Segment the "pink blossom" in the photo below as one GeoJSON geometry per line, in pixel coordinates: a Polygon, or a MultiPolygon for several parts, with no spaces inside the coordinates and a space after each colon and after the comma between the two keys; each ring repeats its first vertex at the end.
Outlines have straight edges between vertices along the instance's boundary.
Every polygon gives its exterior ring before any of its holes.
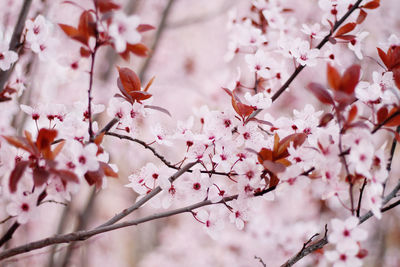
{"type": "Polygon", "coordinates": [[[0,43],[0,69],[3,71],[5,71],[9,69],[13,63],[15,63],[18,59],[18,54],[13,51],[8,50],[8,46],[4,43],[0,43]]]}
{"type": "Polygon", "coordinates": [[[138,16],[134,15],[128,16],[123,12],[119,12],[113,15],[111,26],[110,24],[109,29],[109,34],[113,39],[114,45],[117,52],[121,53],[125,51],[127,43],[131,44],[135,44],[140,42],[141,36],[137,30],[138,25],[139,27],[140,20],[138,16]]]}

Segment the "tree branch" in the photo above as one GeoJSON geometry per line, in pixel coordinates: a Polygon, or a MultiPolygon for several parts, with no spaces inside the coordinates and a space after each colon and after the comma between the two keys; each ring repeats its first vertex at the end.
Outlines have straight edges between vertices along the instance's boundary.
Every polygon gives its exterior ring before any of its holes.
{"type": "MultiPolygon", "coordinates": [[[[351,10],[350,8],[343,17],[335,23],[332,29],[329,34],[325,36],[323,40],[316,46],[316,49],[321,49],[329,40],[332,35],[343,23],[359,6],[363,0],[359,0],[352,6],[351,10]]],[[[275,94],[271,97],[272,101],[272,102],[276,101],[279,97],[290,85],[293,81],[298,75],[306,66],[307,65],[301,66],[303,65],[299,65],[285,83],[281,86],[275,94]]],[[[250,115],[249,119],[253,118],[259,114],[263,109],[259,109],[255,111],[250,115]]]]}
{"type": "MultiPolygon", "coordinates": [[[[113,136],[122,139],[128,140],[137,143],[141,145],[145,148],[149,150],[168,167],[174,169],[179,170],[180,168],[172,164],[172,163],[165,159],[165,157],[160,154],[152,147],[145,142],[141,140],[125,135],[120,134],[112,132],[106,132],[106,135],[113,136]]],[[[235,174],[222,172],[214,171],[201,170],[202,173],[212,174],[226,176],[231,176],[235,174]]],[[[187,170],[187,172],[192,172],[192,170],[187,170]]]]}
{"type": "MultiPolygon", "coordinates": [[[[190,213],[194,210],[201,207],[218,204],[224,204],[238,198],[238,195],[233,195],[224,198],[220,201],[214,203],[209,200],[205,200],[188,206],[164,212],[158,213],[145,217],[116,224],[114,223],[128,214],[123,210],[124,216],[116,215],[113,219],[116,217],[119,219],[114,222],[110,221],[94,229],[86,231],[79,231],[47,238],[26,244],[21,246],[6,250],[0,253],[0,261],[10,257],[45,247],[56,244],[87,240],[89,238],[96,235],[107,232],[127,227],[141,224],[146,222],[168,217],[179,214],[186,213],[190,213]]],[[[254,194],[254,196],[260,196],[269,192],[273,191],[276,187],[271,188],[264,190],[262,194],[260,193],[254,194]]],[[[136,203],[142,202],[139,207],[149,200],[150,198],[143,202],[142,200],[152,193],[150,193],[136,203]]]]}
{"type": "MultiPolygon", "coordinates": [[[[23,4],[15,27],[10,42],[9,46],[9,50],[14,51],[18,53],[18,51],[21,46],[20,41],[23,29],[24,29],[26,19],[32,2],[32,0],[25,0],[23,4]]],[[[5,84],[8,80],[14,68],[15,63],[9,70],[5,71],[1,71],[0,69],[0,93],[4,90],[4,86],[5,84]]]]}
{"type": "MultiPolygon", "coordinates": [[[[139,208],[163,190],[158,185],[155,189],[151,190],[151,192],[147,194],[133,205],[130,207],[124,210],[120,213],[116,215],[108,221],[95,229],[111,225],[117,222],[131,213],[139,208]]],[[[168,179],[171,183],[181,176],[183,174],[192,167],[198,163],[199,162],[194,162],[187,164],[168,179]]]]}
{"type": "Polygon", "coordinates": [[[318,235],[320,234],[315,234],[305,243],[303,245],[302,249],[294,256],[281,266],[282,267],[288,267],[292,266],[301,259],[307,255],[321,248],[328,243],[328,239],[327,235],[328,231],[327,225],[325,225],[325,233],[323,238],[316,242],[310,245],[312,241],[312,239],[318,235]]]}

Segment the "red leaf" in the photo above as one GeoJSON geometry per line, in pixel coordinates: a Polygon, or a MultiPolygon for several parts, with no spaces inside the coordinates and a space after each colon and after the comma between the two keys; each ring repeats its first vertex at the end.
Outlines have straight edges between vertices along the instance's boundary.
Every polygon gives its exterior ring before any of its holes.
{"type": "Polygon", "coordinates": [[[127,50],[138,56],[140,56],[144,57],[148,56],[150,50],[145,45],[141,43],[135,44],[129,44],[128,42],[127,46],[127,50]]]}
{"type": "Polygon", "coordinates": [[[293,147],[296,148],[304,143],[308,136],[304,133],[296,133],[285,137],[279,143],[278,150],[274,150],[274,153],[275,159],[278,159],[289,156],[287,149],[293,141],[293,147]]]}
{"type": "Polygon", "coordinates": [[[139,78],[134,71],[128,68],[121,68],[117,67],[118,69],[119,74],[119,78],[121,82],[123,87],[126,91],[129,94],[134,91],[140,91],[141,89],[141,83],[139,78]]]}
{"type": "Polygon", "coordinates": [[[400,67],[397,68],[392,70],[393,74],[393,77],[396,85],[399,90],[400,88],[400,67]]]}
{"type": "Polygon", "coordinates": [[[98,170],[99,171],[91,171],[86,172],[84,176],[89,185],[95,185],[97,189],[98,188],[101,188],[102,184],[102,180],[104,175],[103,175],[102,171],[98,170]]]}
{"type": "Polygon", "coordinates": [[[264,160],[262,164],[264,168],[271,172],[275,174],[280,172],[284,172],[286,168],[287,167],[283,164],[278,162],[268,161],[270,160],[264,160]]]}
{"type": "Polygon", "coordinates": [[[339,88],[340,91],[349,94],[353,94],[356,86],[358,84],[360,76],[360,69],[361,69],[360,65],[355,64],[346,69],[346,70],[341,79],[341,80],[339,88]]]}
{"type": "Polygon", "coordinates": [[[103,162],[99,162],[100,164],[100,168],[103,172],[104,175],[108,177],[118,178],[118,174],[111,168],[109,164],[103,162]]]}
{"type": "Polygon", "coordinates": [[[54,170],[54,174],[55,174],[65,183],[71,182],[78,183],[79,183],[79,179],[76,174],[70,171],[66,170],[54,170]]]}
{"type": "Polygon", "coordinates": [[[333,37],[336,37],[341,36],[353,30],[354,30],[354,28],[358,25],[355,23],[348,23],[344,25],[340,28],[339,29],[336,33],[337,34],[333,37]]]}
{"type": "Polygon", "coordinates": [[[347,41],[351,41],[355,39],[357,37],[354,35],[343,35],[335,37],[335,38],[341,39],[347,41]]]}
{"type": "Polygon", "coordinates": [[[137,27],[137,31],[139,32],[143,32],[155,29],[155,27],[151,25],[147,24],[141,24],[137,27]]]}
{"type": "Polygon", "coordinates": [[[360,9],[360,12],[357,18],[356,22],[357,24],[361,24],[365,19],[367,17],[367,13],[362,9],[360,9]]]}
{"type": "Polygon", "coordinates": [[[328,64],[327,67],[327,75],[328,83],[331,89],[337,90],[339,89],[341,77],[339,73],[336,68],[328,64]]]}
{"type": "Polygon", "coordinates": [[[378,48],[377,47],[378,54],[385,66],[389,69],[390,69],[390,59],[387,55],[382,49],[378,48]]]}
{"type": "Polygon", "coordinates": [[[258,160],[261,164],[265,161],[268,160],[272,160],[273,158],[273,154],[271,150],[266,148],[262,148],[260,152],[258,154],[258,160]]]}
{"type": "Polygon", "coordinates": [[[14,146],[17,148],[23,149],[24,150],[32,154],[34,154],[32,150],[23,138],[19,137],[7,136],[3,136],[3,137],[9,144],[14,146]]]}
{"type": "Polygon", "coordinates": [[[50,174],[51,173],[43,168],[37,167],[33,169],[33,177],[34,185],[36,186],[40,186],[46,183],[49,177],[50,174]]]}
{"type": "Polygon", "coordinates": [[[132,91],[130,94],[130,95],[134,101],[136,101],[140,103],[141,103],[141,101],[151,98],[152,96],[151,94],[143,91],[132,91]]]}
{"type": "Polygon", "coordinates": [[[319,101],[325,104],[335,105],[331,95],[329,93],[323,86],[317,83],[311,83],[308,85],[308,89],[316,96],[319,101]]]}
{"type": "Polygon", "coordinates": [[[370,9],[375,9],[379,7],[380,5],[379,1],[372,1],[370,2],[369,2],[362,6],[363,8],[370,9]]]}
{"type": "Polygon", "coordinates": [[[355,118],[357,114],[357,106],[355,105],[353,105],[350,110],[348,114],[348,116],[347,123],[351,123],[355,118]]]}
{"type": "Polygon", "coordinates": [[[17,189],[17,185],[25,170],[29,163],[28,161],[20,161],[18,162],[17,162],[13,170],[10,175],[9,184],[9,188],[11,193],[14,193],[17,189]]]}
{"type": "Polygon", "coordinates": [[[79,33],[86,39],[86,43],[88,43],[89,37],[92,36],[94,37],[96,33],[96,22],[94,21],[93,14],[89,11],[86,10],[82,12],[82,13],[79,20],[78,29],[79,33]]]}
{"type": "Polygon", "coordinates": [[[76,40],[76,41],[80,42],[85,45],[88,45],[87,42],[86,36],[81,34],[77,28],[67,25],[63,24],[58,24],[64,32],[65,33],[72,39],[76,40]]]}
{"type": "Polygon", "coordinates": [[[377,118],[378,124],[381,124],[388,116],[388,111],[387,107],[384,106],[380,108],[377,113],[377,118]]]}
{"type": "Polygon", "coordinates": [[[52,152],[50,148],[52,143],[55,139],[57,135],[57,131],[52,129],[41,128],[39,131],[36,143],[36,146],[38,149],[46,159],[52,159],[52,152]]]}
{"type": "Polygon", "coordinates": [[[110,11],[119,9],[121,7],[117,4],[116,4],[109,0],[95,0],[94,3],[97,9],[102,13],[110,12],[110,11]]]}
{"type": "Polygon", "coordinates": [[[87,49],[83,47],[81,47],[80,50],[80,54],[81,56],[86,58],[90,56],[91,54],[90,50],[87,49]]]}
{"type": "MultiPolygon", "coordinates": [[[[386,123],[385,122],[385,126],[399,126],[400,124],[400,114],[396,115],[386,123]]],[[[398,108],[394,107],[395,108],[392,108],[387,117],[388,118],[394,115],[394,113],[396,113],[400,111],[398,108]]]]}
{"type": "Polygon", "coordinates": [[[318,126],[320,127],[324,127],[334,118],[333,114],[329,113],[325,113],[327,114],[324,114],[321,118],[318,126]]]}

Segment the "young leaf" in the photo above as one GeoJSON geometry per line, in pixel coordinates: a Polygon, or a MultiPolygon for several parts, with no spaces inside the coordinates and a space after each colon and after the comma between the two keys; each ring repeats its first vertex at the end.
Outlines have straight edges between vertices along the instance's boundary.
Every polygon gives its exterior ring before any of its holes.
{"type": "Polygon", "coordinates": [[[21,161],[17,162],[13,170],[10,175],[9,184],[9,188],[11,193],[12,193],[16,192],[17,188],[17,185],[25,170],[29,163],[28,161],[21,161]]]}
{"type": "Polygon", "coordinates": [[[336,33],[334,37],[336,37],[344,35],[349,32],[353,30],[354,30],[354,28],[358,25],[355,23],[348,23],[346,24],[339,28],[339,29],[336,33]]]}
{"type": "Polygon", "coordinates": [[[363,8],[370,9],[375,9],[379,7],[380,5],[379,1],[372,1],[370,2],[369,2],[362,6],[363,8]]]}
{"type": "Polygon", "coordinates": [[[353,94],[356,86],[358,84],[360,76],[360,69],[361,69],[360,65],[355,64],[346,69],[346,70],[341,79],[340,85],[338,90],[347,94],[353,94]]]}
{"type": "Polygon", "coordinates": [[[308,89],[316,96],[319,101],[325,104],[335,105],[331,95],[329,93],[323,86],[317,83],[311,83],[308,85],[308,89]]]}
{"type": "Polygon", "coordinates": [[[129,94],[134,91],[140,91],[141,89],[141,83],[139,78],[136,74],[135,72],[128,68],[121,68],[117,67],[119,74],[119,78],[123,87],[126,91],[129,94]]]}
{"type": "Polygon", "coordinates": [[[360,9],[360,12],[356,20],[357,25],[358,24],[361,24],[365,19],[367,17],[367,13],[362,9],[360,9]]]}
{"type": "Polygon", "coordinates": [[[377,118],[378,124],[381,124],[388,116],[388,110],[386,106],[384,106],[380,108],[377,113],[377,118]]]}
{"type": "Polygon", "coordinates": [[[339,89],[341,77],[339,73],[336,68],[328,64],[327,67],[327,74],[328,84],[333,90],[337,90],[339,89]]]}

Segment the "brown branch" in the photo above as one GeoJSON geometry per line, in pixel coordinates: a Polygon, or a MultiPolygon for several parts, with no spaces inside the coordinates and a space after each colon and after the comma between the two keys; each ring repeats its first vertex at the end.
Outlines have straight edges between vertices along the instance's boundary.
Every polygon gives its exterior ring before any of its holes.
{"type": "MultiPolygon", "coordinates": [[[[288,267],[293,266],[293,265],[304,257],[328,244],[328,242],[326,234],[325,234],[324,238],[309,246],[302,250],[286,262],[285,264],[281,265],[281,267],[288,267]]],[[[393,189],[391,193],[386,196],[383,201],[382,205],[385,205],[387,203],[396,196],[397,193],[400,189],[400,180],[394,189],[393,189]]],[[[399,205],[400,205],[400,200],[399,200],[395,202],[387,206],[388,207],[381,208],[381,212],[383,213],[399,205]]],[[[359,224],[361,224],[373,216],[373,214],[370,210],[368,213],[359,218],[359,224]]]]}
{"type": "Polygon", "coordinates": [[[267,266],[261,257],[255,256],[253,257],[257,260],[258,260],[263,267],[267,267],[267,266]]]}
{"type": "Polygon", "coordinates": [[[139,73],[139,77],[141,81],[145,78],[146,72],[157,49],[161,38],[164,31],[165,30],[166,22],[168,15],[170,14],[171,8],[174,2],[174,0],[169,0],[162,14],[161,20],[156,32],[153,44],[151,48],[151,53],[146,59],[139,73]]]}
{"type": "Polygon", "coordinates": [[[2,237],[0,240],[0,247],[2,246],[11,239],[15,231],[19,228],[20,224],[18,222],[14,222],[4,235],[2,237]]]}
{"type": "MultiPolygon", "coordinates": [[[[110,221],[94,229],[86,231],[79,231],[47,238],[33,242],[20,246],[6,250],[0,253],[0,261],[10,257],[45,247],[56,244],[67,243],[86,240],[91,237],[99,234],[123,228],[141,224],[146,222],[168,217],[179,214],[186,213],[190,213],[194,210],[201,207],[218,204],[224,204],[238,198],[238,195],[233,195],[224,198],[220,201],[214,203],[209,200],[206,200],[184,207],[164,212],[158,213],[145,217],[116,224],[116,223],[110,221]]],[[[263,195],[273,190],[276,188],[271,188],[264,191],[263,195]]],[[[147,195],[137,202],[138,203],[146,197],[147,195]]],[[[258,196],[261,194],[254,194],[254,196],[258,196]]],[[[141,202],[140,206],[145,204],[141,202]]],[[[120,218],[120,219],[126,216],[127,214],[120,218]]],[[[146,202],[150,199],[148,199],[143,202],[146,202]]]]}
{"type": "Polygon", "coordinates": [[[292,266],[301,259],[307,255],[321,248],[328,243],[328,239],[327,235],[328,229],[326,224],[325,227],[325,233],[323,238],[316,242],[311,244],[312,240],[315,237],[320,234],[315,234],[305,243],[303,245],[302,249],[294,256],[288,260],[288,261],[281,265],[281,267],[288,267],[292,266]]]}
{"type": "MultiPolygon", "coordinates": [[[[116,215],[108,221],[96,228],[99,228],[107,226],[114,224],[131,213],[139,208],[163,190],[158,185],[155,189],[151,190],[151,192],[147,194],[142,198],[135,203],[135,204],[116,215]]],[[[187,164],[168,179],[171,183],[181,176],[183,174],[192,167],[198,163],[199,162],[193,162],[187,164]]]]}
{"type": "MultiPolygon", "coordinates": [[[[22,32],[24,28],[26,19],[32,2],[32,0],[25,0],[23,4],[15,27],[9,45],[9,50],[14,51],[18,53],[18,51],[21,46],[20,40],[21,38],[22,32]]],[[[5,71],[0,71],[0,91],[1,93],[4,89],[4,85],[8,80],[14,68],[15,63],[10,69],[9,69],[5,71]]]]}
{"type": "MultiPolygon", "coordinates": [[[[122,139],[128,140],[139,144],[145,148],[149,150],[168,167],[177,170],[181,169],[167,160],[152,147],[145,142],[141,140],[125,135],[120,134],[112,132],[106,132],[106,135],[113,136],[122,139]]],[[[202,173],[212,174],[226,176],[231,176],[235,175],[233,173],[229,173],[214,171],[201,170],[202,173]]],[[[187,172],[192,172],[192,170],[187,170],[187,172]]]]}
{"type": "MultiPolygon", "coordinates": [[[[320,49],[328,42],[332,35],[343,23],[359,6],[363,0],[358,0],[352,7],[352,8],[348,10],[344,16],[334,24],[332,29],[329,34],[325,36],[323,40],[316,46],[316,49],[320,49]]],[[[272,101],[272,102],[276,101],[279,97],[290,85],[293,81],[298,75],[306,66],[307,65],[301,66],[303,65],[299,65],[285,83],[281,86],[275,94],[271,97],[272,101]]],[[[253,118],[259,114],[263,109],[259,109],[255,111],[250,115],[249,119],[253,118]]]]}

